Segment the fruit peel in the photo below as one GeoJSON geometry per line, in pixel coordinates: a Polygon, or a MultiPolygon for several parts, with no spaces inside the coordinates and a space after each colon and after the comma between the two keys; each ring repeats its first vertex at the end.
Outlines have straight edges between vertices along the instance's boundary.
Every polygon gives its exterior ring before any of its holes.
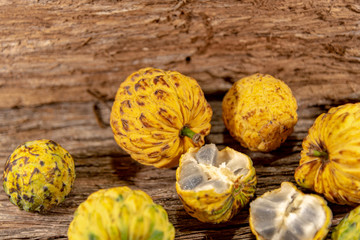
{"type": "Polygon", "coordinates": [[[54,141],[43,139],[41,140],[29,141],[17,147],[9,157],[5,165],[3,177],[3,187],[5,192],[9,197],[11,202],[16,205],[22,210],[34,212],[44,212],[61,203],[71,190],[75,179],[75,168],[73,158],[67,151],[54,141]]]}
{"type": "Polygon", "coordinates": [[[110,122],[114,135],[115,140],[120,147],[130,154],[133,159],[145,165],[151,165],[160,168],[168,168],[177,166],[180,156],[191,147],[198,147],[204,145],[204,137],[210,133],[212,112],[211,108],[204,96],[203,92],[195,79],[186,76],[174,71],[164,71],[160,69],[150,68],[145,68],[137,71],[130,75],[120,86],[117,92],[110,116],[110,122]]]}

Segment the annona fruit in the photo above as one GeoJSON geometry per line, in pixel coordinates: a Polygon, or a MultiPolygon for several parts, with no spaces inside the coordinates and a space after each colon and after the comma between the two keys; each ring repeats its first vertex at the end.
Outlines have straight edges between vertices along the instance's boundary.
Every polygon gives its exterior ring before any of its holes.
{"type": "Polygon", "coordinates": [[[46,211],[61,203],[71,190],[75,179],[75,169],[73,159],[69,153],[58,144],[51,140],[42,140],[30,141],[18,146],[6,161],[3,177],[3,187],[5,192],[9,197],[11,202],[16,205],[22,210],[40,212],[46,211]]]}
{"type": "Polygon", "coordinates": [[[333,231],[332,235],[332,239],[335,240],[356,240],[360,239],[360,206],[359,206],[354,209],[341,220],[341,221],[336,227],[333,231]]]}
{"type": "Polygon", "coordinates": [[[228,221],[244,207],[254,195],[257,181],[255,171],[255,169],[252,164],[252,160],[246,155],[227,147],[219,152],[217,148],[214,144],[207,144],[200,148],[191,148],[181,157],[179,165],[176,172],[176,189],[180,199],[182,202],[187,213],[192,216],[203,222],[218,223],[228,221]]]}
{"type": "Polygon", "coordinates": [[[298,166],[295,172],[295,178],[298,185],[307,188],[324,195],[327,200],[339,204],[360,205],[360,161],[360,103],[354,104],[347,104],[329,109],[329,111],[318,116],[308,133],[302,144],[301,158],[298,166]]]}
{"type": "Polygon", "coordinates": [[[91,194],[86,201],[82,202],[77,209],[68,230],[68,236],[69,240],[113,240],[173,240],[175,236],[175,229],[168,219],[168,215],[162,206],[154,203],[149,195],[140,190],[132,190],[127,187],[114,187],[116,188],[103,189],[91,194]]]}
{"type": "Polygon", "coordinates": [[[191,147],[204,145],[204,138],[210,131],[210,122],[212,115],[212,110],[205,98],[203,92],[195,79],[183,75],[174,71],[164,71],[159,69],[149,68],[144,68],[132,74],[120,85],[112,108],[110,121],[114,136],[116,141],[120,147],[130,154],[132,158],[145,165],[152,165],[159,168],[169,168],[177,165],[180,157],[185,151],[191,147]]]}
{"type": "Polygon", "coordinates": [[[280,188],[265,193],[250,203],[250,213],[249,222],[251,230],[258,240],[264,240],[319,240],[325,238],[331,225],[332,213],[325,200],[320,196],[313,194],[305,194],[298,190],[295,185],[289,182],[283,182],[280,188]]]}
{"type": "Polygon", "coordinates": [[[242,146],[253,151],[269,152],[279,147],[293,131],[294,126],[297,122],[297,103],[290,89],[284,82],[269,75],[264,75],[258,73],[241,79],[234,83],[223,99],[222,105],[223,115],[222,115],[225,125],[232,137],[239,141],[242,146]]]}

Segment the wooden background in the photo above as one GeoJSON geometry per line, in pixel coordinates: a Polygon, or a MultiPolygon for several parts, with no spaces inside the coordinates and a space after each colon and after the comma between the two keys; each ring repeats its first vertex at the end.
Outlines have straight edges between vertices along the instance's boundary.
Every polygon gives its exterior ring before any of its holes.
{"type": "MultiPolygon", "coordinates": [[[[283,181],[293,181],[294,170],[298,165],[302,140],[316,117],[330,108],[344,103],[360,101],[360,2],[354,1],[318,0],[290,1],[262,0],[224,0],[220,1],[202,0],[152,0],[81,0],[75,1],[25,0],[13,1],[1,0],[0,7],[0,168],[2,173],[7,156],[19,145],[30,140],[46,138],[56,141],[69,151],[75,159],[77,176],[73,190],[63,203],[45,215],[23,212],[10,203],[2,188],[0,188],[0,239],[66,239],[67,229],[76,208],[91,193],[99,189],[126,185],[136,189],[142,189],[167,210],[170,220],[176,229],[176,239],[255,239],[248,226],[248,207],[228,223],[216,225],[202,223],[186,214],[175,191],[175,169],[158,169],[138,164],[116,145],[111,130],[108,125],[110,109],[118,86],[132,72],[142,67],[151,66],[168,70],[176,70],[197,79],[214,111],[211,134],[207,138],[207,142],[216,143],[220,149],[227,146],[246,153],[253,159],[258,178],[257,197],[269,190],[278,188],[283,181]],[[225,93],[236,80],[256,72],[267,73],[283,80],[289,85],[298,101],[299,120],[294,132],[279,149],[270,153],[257,153],[241,148],[228,133],[221,119],[221,102],[225,93]]],[[[350,207],[329,204],[334,213],[333,226],[349,211],[350,207]]]]}

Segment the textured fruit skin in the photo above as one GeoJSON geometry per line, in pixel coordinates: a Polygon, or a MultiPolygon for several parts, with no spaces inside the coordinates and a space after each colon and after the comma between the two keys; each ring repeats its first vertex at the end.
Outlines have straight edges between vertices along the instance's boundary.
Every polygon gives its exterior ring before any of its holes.
{"type": "Polygon", "coordinates": [[[360,226],[360,206],[359,206],[354,209],[342,219],[340,223],[336,226],[332,234],[332,239],[335,240],[355,240],[360,239],[360,230],[359,232],[360,226]]]}
{"type": "Polygon", "coordinates": [[[75,179],[75,169],[73,159],[69,153],[58,144],[51,140],[44,139],[27,142],[17,147],[7,160],[4,171],[3,178],[3,187],[5,192],[9,197],[11,202],[16,205],[22,210],[40,212],[46,211],[61,203],[71,190],[75,179]]]}
{"type": "Polygon", "coordinates": [[[102,189],[90,195],[87,200],[81,203],[75,213],[73,220],[70,225],[68,231],[68,236],[69,240],[86,240],[90,239],[97,240],[109,239],[128,240],[172,240],[175,236],[175,230],[173,226],[168,220],[168,216],[165,210],[159,205],[155,204],[147,194],[140,190],[132,190],[127,187],[116,187],[108,189],[102,189]]]}
{"type": "Polygon", "coordinates": [[[327,200],[334,203],[345,205],[351,205],[355,206],[360,204],[360,140],[360,103],[354,104],[347,104],[332,108],[329,111],[318,116],[308,133],[302,144],[303,149],[301,153],[301,158],[298,166],[295,172],[295,179],[298,185],[307,188],[324,195],[327,200]]]}
{"type": "Polygon", "coordinates": [[[183,75],[174,71],[164,71],[159,69],[149,68],[144,68],[132,74],[119,86],[112,109],[110,122],[114,135],[116,141],[120,147],[130,154],[132,158],[141,163],[147,165],[152,165],[159,168],[168,168],[176,166],[182,153],[191,147],[204,145],[204,136],[208,135],[211,127],[210,122],[212,115],[212,110],[205,98],[203,92],[195,79],[183,75]],[[194,143],[192,139],[181,135],[181,131],[185,125],[194,132],[200,135],[197,143],[194,143]]]}
{"type": "Polygon", "coordinates": [[[222,116],[226,127],[229,131],[232,137],[239,141],[242,146],[254,151],[269,152],[279,147],[293,131],[293,128],[297,122],[297,103],[290,89],[284,82],[269,75],[265,75],[257,73],[253,75],[243,78],[234,83],[223,99],[222,106],[223,114],[222,116]]]}
{"type": "MultiPolygon", "coordinates": [[[[332,213],[331,209],[327,206],[327,202],[321,197],[317,195],[313,194],[309,194],[312,196],[318,199],[321,203],[321,205],[325,212],[326,220],[326,221],[323,226],[316,234],[312,240],[321,240],[326,238],[329,229],[331,225],[332,217],[332,213]]],[[[258,234],[256,230],[255,229],[252,215],[250,213],[249,222],[250,228],[252,232],[256,237],[257,240],[266,240],[265,238],[258,234]]],[[[282,182],[282,187],[285,183],[291,186],[299,193],[303,195],[305,194],[298,190],[294,184],[290,182],[282,182]]],[[[267,195],[275,193],[281,189],[275,189],[273,190],[265,193],[261,196],[259,198],[264,196],[267,195]]],[[[250,205],[250,209],[251,211],[251,207],[250,205]]]]}
{"type": "MultiPolygon", "coordinates": [[[[233,184],[223,193],[216,193],[213,189],[200,191],[196,192],[191,190],[182,190],[179,183],[181,164],[182,166],[182,159],[186,158],[186,154],[183,154],[176,172],[176,189],[179,197],[183,204],[185,210],[188,214],[202,222],[213,223],[219,223],[228,221],[238,213],[243,207],[247,205],[254,196],[256,188],[257,181],[255,169],[252,164],[252,160],[248,157],[249,171],[246,175],[237,178],[233,184]]],[[[187,153],[197,152],[200,148],[190,148],[187,153]]],[[[221,151],[236,151],[226,146],[226,148],[221,151]]]]}

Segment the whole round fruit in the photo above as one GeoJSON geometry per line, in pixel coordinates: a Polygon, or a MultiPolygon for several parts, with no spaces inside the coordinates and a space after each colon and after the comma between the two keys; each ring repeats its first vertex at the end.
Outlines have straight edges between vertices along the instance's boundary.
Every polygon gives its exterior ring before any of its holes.
{"type": "Polygon", "coordinates": [[[318,116],[308,133],[302,144],[301,158],[298,166],[295,172],[295,179],[298,185],[324,195],[326,199],[331,202],[339,204],[356,205],[360,205],[360,126],[360,103],[354,104],[347,104],[329,109],[329,111],[318,116]]]}
{"type": "Polygon", "coordinates": [[[284,82],[269,75],[264,75],[258,73],[241,79],[235,82],[225,96],[222,103],[223,117],[224,122],[232,137],[239,141],[242,146],[253,151],[269,152],[279,147],[293,131],[294,126],[297,122],[297,103],[290,89],[284,82]]]}
{"type": "Polygon", "coordinates": [[[71,190],[75,179],[75,169],[73,159],[69,153],[58,144],[51,140],[42,140],[30,141],[18,146],[6,161],[3,177],[3,187],[5,192],[9,197],[11,202],[16,205],[22,210],[40,212],[46,211],[61,203],[71,190]]]}
{"type": "Polygon", "coordinates": [[[130,154],[132,158],[145,165],[152,165],[159,168],[167,168],[176,166],[181,155],[191,147],[204,145],[204,138],[210,131],[210,122],[212,115],[212,111],[210,106],[207,102],[201,89],[196,80],[174,71],[164,71],[159,69],[149,68],[145,68],[133,73],[120,85],[112,108],[110,121],[114,136],[116,141],[120,147],[130,154]]]}
{"type": "Polygon", "coordinates": [[[280,188],[265,193],[250,203],[250,215],[249,222],[251,230],[258,240],[264,240],[314,240],[319,240],[325,238],[331,225],[332,213],[325,200],[320,196],[313,194],[305,194],[300,191],[291,182],[283,182],[280,188]]]}
{"type": "Polygon", "coordinates": [[[176,189],[180,199],[182,202],[187,213],[192,216],[203,222],[216,223],[225,222],[229,220],[241,210],[249,201],[254,195],[257,181],[255,171],[255,169],[252,164],[252,160],[246,155],[227,147],[219,152],[217,148],[214,144],[209,144],[199,148],[191,148],[181,157],[179,166],[176,172],[176,189]]]}
{"type": "Polygon", "coordinates": [[[132,240],[173,240],[175,236],[175,230],[173,226],[168,220],[168,216],[165,210],[159,205],[154,203],[151,198],[147,194],[140,190],[132,190],[127,187],[117,187],[108,189],[102,189],[90,195],[87,200],[81,203],[75,213],[68,230],[68,236],[69,240],[86,240],[90,239],[95,240],[111,239],[132,240]]]}
{"type": "Polygon", "coordinates": [[[340,223],[337,225],[332,234],[332,239],[335,240],[351,240],[360,239],[360,230],[359,232],[360,226],[360,206],[359,206],[354,209],[342,219],[340,223]]]}

